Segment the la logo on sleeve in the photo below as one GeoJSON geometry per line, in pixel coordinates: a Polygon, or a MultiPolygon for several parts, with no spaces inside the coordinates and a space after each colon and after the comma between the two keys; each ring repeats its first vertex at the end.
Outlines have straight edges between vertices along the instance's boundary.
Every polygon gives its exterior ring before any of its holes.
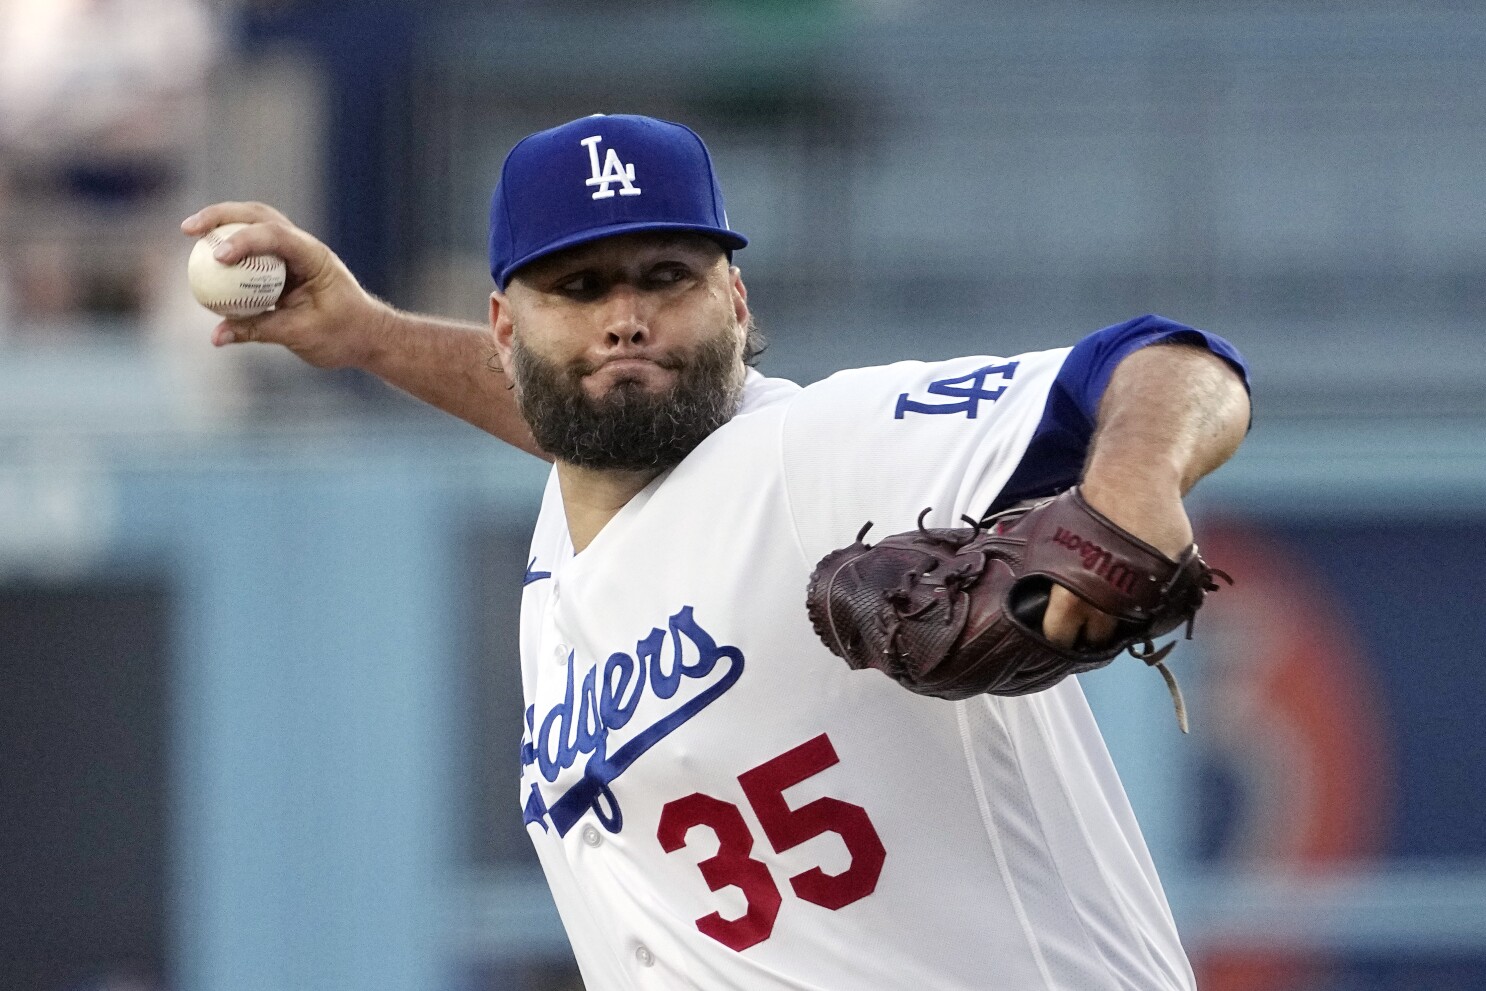
{"type": "Polygon", "coordinates": [[[612,198],[616,192],[609,187],[616,182],[622,185],[617,195],[626,196],[640,196],[643,190],[635,185],[635,167],[633,163],[622,163],[616,150],[612,147],[607,150],[601,167],[598,146],[603,139],[602,135],[594,135],[579,141],[588,150],[592,176],[585,181],[586,185],[600,187],[591,195],[594,200],[612,198]]]}
{"type": "Polygon", "coordinates": [[[926,388],[926,397],[921,400],[912,398],[908,392],[899,395],[895,410],[895,419],[903,419],[907,413],[936,415],[963,414],[969,419],[976,419],[981,402],[994,403],[1007,391],[1007,385],[1013,378],[1019,363],[1012,361],[985,366],[967,374],[931,382],[926,388]],[[991,381],[999,383],[993,386],[987,384],[991,381]]]}

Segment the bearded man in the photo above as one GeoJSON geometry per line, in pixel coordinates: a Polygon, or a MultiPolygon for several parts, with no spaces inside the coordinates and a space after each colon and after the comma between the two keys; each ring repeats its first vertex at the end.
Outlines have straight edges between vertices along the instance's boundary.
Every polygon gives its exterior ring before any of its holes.
{"type": "MultiPolygon", "coordinates": [[[[698,136],[679,124],[624,115],[585,117],[523,139],[508,155],[491,204],[489,328],[399,312],[370,297],[325,246],[263,204],[217,203],[184,222],[193,236],[232,220],[249,223],[217,252],[224,263],[265,252],[287,260],[291,286],[275,312],[217,326],[213,343],[280,343],[319,367],[360,367],[554,465],[532,542],[520,636],[526,711],[519,804],[589,988],[902,989],[1191,989],[1193,977],[1145,845],[1075,678],[1023,697],[923,698],[870,671],[850,671],[815,638],[803,602],[811,568],[871,519],[886,532],[910,529],[922,510],[935,528],[1078,486],[1089,505],[1169,558],[1192,544],[1182,496],[1237,449],[1250,417],[1243,362],[1224,340],[1156,316],[1134,318],[1049,351],[847,370],[806,388],[759,374],[746,285],[732,258],[748,241],[729,226],[711,159],[698,136]]],[[[1117,623],[1065,588],[1051,588],[1041,632],[1052,644],[1103,643],[1117,623]]]]}

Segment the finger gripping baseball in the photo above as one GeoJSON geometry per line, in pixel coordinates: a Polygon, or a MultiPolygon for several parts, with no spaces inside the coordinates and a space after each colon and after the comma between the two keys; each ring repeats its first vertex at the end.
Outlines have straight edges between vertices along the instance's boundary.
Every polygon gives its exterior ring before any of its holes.
{"type": "Polygon", "coordinates": [[[923,528],[886,537],[875,545],[864,544],[865,527],[855,542],[824,557],[811,575],[806,608],[819,638],[854,669],[878,668],[915,693],[958,700],[978,694],[1022,695],[1051,687],[1069,675],[1104,667],[1125,650],[1163,670],[1184,725],[1184,707],[1174,681],[1160,663],[1171,646],[1157,649],[1152,640],[1186,623],[1189,639],[1194,616],[1222,573],[1207,566],[1193,545],[1174,561],[1088,506],[1076,488],[1034,506],[1009,511],[966,529],[923,528]],[[1042,635],[1042,618],[1054,583],[1119,621],[1112,641],[1059,648],[1042,635]]]}

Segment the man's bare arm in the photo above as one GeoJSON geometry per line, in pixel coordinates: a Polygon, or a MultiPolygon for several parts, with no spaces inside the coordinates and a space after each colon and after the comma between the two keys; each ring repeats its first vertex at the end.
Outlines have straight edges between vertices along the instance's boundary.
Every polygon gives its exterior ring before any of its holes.
{"type": "Polygon", "coordinates": [[[253,342],[282,345],[316,368],[359,368],[416,397],[487,432],[517,448],[544,458],[519,412],[509,379],[498,365],[488,327],[398,311],[367,293],[333,251],[265,204],[225,202],[207,207],[182,223],[183,232],[194,237],[229,221],[247,223],[219,249],[218,260],[230,264],[252,254],[273,254],[283,258],[289,271],[285,291],[274,311],[244,320],[225,320],[215,328],[211,341],[217,346],[253,342]]]}
{"type": "Polygon", "coordinates": [[[419,399],[465,421],[526,452],[550,460],[538,447],[518,409],[510,379],[499,365],[488,327],[393,310],[359,367],[419,399]]]}
{"type": "MultiPolygon", "coordinates": [[[[1230,459],[1246,433],[1250,414],[1249,397],[1240,377],[1223,359],[1203,348],[1177,344],[1147,346],[1126,357],[1117,367],[1100,402],[1096,428],[1080,487],[1088,503],[1119,525],[1175,559],[1192,542],[1192,528],[1181,499],[1199,479],[1230,459]]],[[[1054,588],[1044,619],[1044,633],[1058,645],[1073,645],[1082,630],[1085,642],[1100,643],[1114,634],[1115,619],[1097,611],[1064,589],[1054,588]]]]}

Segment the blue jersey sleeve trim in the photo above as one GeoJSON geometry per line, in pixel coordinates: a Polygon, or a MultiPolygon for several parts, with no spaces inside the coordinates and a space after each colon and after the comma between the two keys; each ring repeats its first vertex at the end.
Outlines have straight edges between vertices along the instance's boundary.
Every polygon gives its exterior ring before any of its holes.
{"type": "Polygon", "coordinates": [[[1096,331],[1082,339],[1070,350],[1050,390],[1039,425],[1017,468],[987,512],[992,513],[1029,498],[1041,498],[1061,491],[1078,482],[1095,425],[1098,405],[1116,366],[1128,355],[1145,346],[1168,342],[1188,343],[1203,347],[1227,361],[1249,389],[1248,367],[1239,352],[1223,338],[1155,315],[1146,315],[1096,331]]]}

